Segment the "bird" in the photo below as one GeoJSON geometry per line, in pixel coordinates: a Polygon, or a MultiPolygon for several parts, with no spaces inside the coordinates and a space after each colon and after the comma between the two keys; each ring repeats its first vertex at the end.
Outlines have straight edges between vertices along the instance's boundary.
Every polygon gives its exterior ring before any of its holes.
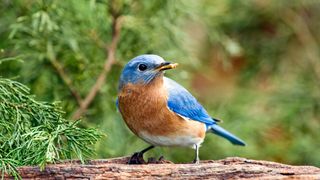
{"type": "Polygon", "coordinates": [[[176,146],[183,147],[192,147],[195,151],[195,155],[193,163],[199,164],[199,148],[203,141],[207,133],[213,133],[226,139],[235,145],[246,146],[245,142],[218,125],[219,120],[210,116],[203,106],[197,100],[191,93],[182,86],[173,80],[164,76],[165,71],[175,69],[179,64],[166,61],[160,56],[152,54],[143,54],[131,59],[124,67],[120,76],[118,88],[118,96],[116,101],[116,105],[124,121],[130,130],[137,136],[149,144],[150,146],[132,155],[128,162],[130,164],[144,164],[143,154],[157,146],[172,147],[176,146]]]}

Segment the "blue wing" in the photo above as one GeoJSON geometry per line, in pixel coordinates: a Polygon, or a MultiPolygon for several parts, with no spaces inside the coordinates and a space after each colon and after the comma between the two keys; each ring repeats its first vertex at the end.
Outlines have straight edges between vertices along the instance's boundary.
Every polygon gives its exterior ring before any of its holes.
{"type": "Polygon", "coordinates": [[[116,100],[116,108],[119,109],[119,102],[117,97],[116,100]]]}
{"type": "Polygon", "coordinates": [[[216,121],[209,116],[207,112],[201,104],[183,87],[174,81],[168,78],[164,77],[164,85],[166,86],[168,93],[168,105],[169,109],[178,114],[189,119],[198,121],[204,123],[208,126],[215,124],[216,124],[216,121]]]}

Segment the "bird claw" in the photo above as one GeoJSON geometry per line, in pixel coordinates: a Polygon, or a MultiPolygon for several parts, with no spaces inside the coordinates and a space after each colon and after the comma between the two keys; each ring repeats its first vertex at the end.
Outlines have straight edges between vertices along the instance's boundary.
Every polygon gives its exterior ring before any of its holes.
{"type": "Polygon", "coordinates": [[[161,164],[165,162],[165,158],[162,156],[160,156],[160,157],[157,161],[156,158],[152,157],[148,158],[148,163],[153,164],[161,164]]]}
{"type": "Polygon", "coordinates": [[[143,158],[143,155],[139,152],[137,152],[133,154],[130,158],[128,162],[128,164],[146,164],[146,163],[143,158]]]}
{"type": "Polygon", "coordinates": [[[150,157],[149,159],[148,157],[148,162],[146,163],[150,164],[148,163],[152,164],[156,164],[157,162],[156,158],[152,157],[150,157]]]}
{"type": "Polygon", "coordinates": [[[160,156],[158,161],[164,161],[165,160],[164,156],[160,156]]]}
{"type": "Polygon", "coordinates": [[[195,161],[194,159],[192,163],[195,164],[200,164],[200,160],[199,159],[195,159],[195,161]]]}

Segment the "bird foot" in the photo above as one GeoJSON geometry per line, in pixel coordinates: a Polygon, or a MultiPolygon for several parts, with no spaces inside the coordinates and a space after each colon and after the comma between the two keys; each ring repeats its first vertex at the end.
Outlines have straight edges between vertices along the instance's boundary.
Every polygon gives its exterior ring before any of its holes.
{"type": "Polygon", "coordinates": [[[146,163],[143,158],[143,155],[139,152],[137,152],[133,154],[130,158],[128,162],[128,164],[146,164],[146,163]]]}
{"type": "Polygon", "coordinates": [[[144,161],[143,156],[140,152],[137,152],[133,154],[130,158],[128,162],[128,164],[159,164],[168,163],[172,163],[172,162],[165,160],[166,159],[162,156],[157,160],[156,158],[152,157],[148,158],[148,161],[146,162],[144,161]]]}
{"type": "Polygon", "coordinates": [[[157,161],[156,158],[152,157],[148,158],[148,163],[153,164],[159,164],[168,163],[163,156],[160,156],[160,157],[157,161]]]}
{"type": "Polygon", "coordinates": [[[194,164],[200,164],[200,160],[198,159],[196,159],[191,162],[194,164]]]}
{"type": "Polygon", "coordinates": [[[150,159],[149,157],[147,163],[150,164],[148,163],[152,164],[156,164],[157,162],[156,158],[152,157],[150,157],[150,159]]]}
{"type": "Polygon", "coordinates": [[[165,160],[164,156],[160,156],[159,160],[157,161],[165,161],[165,160]]]}

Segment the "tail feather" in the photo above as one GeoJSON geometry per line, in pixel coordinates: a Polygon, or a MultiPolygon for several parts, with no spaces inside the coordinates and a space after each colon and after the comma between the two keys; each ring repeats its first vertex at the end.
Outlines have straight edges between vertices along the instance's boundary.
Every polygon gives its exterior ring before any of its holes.
{"type": "Polygon", "coordinates": [[[244,141],[232,134],[218,125],[216,124],[212,125],[209,128],[213,133],[225,138],[231,142],[232,144],[237,145],[245,146],[246,145],[244,141]]]}

